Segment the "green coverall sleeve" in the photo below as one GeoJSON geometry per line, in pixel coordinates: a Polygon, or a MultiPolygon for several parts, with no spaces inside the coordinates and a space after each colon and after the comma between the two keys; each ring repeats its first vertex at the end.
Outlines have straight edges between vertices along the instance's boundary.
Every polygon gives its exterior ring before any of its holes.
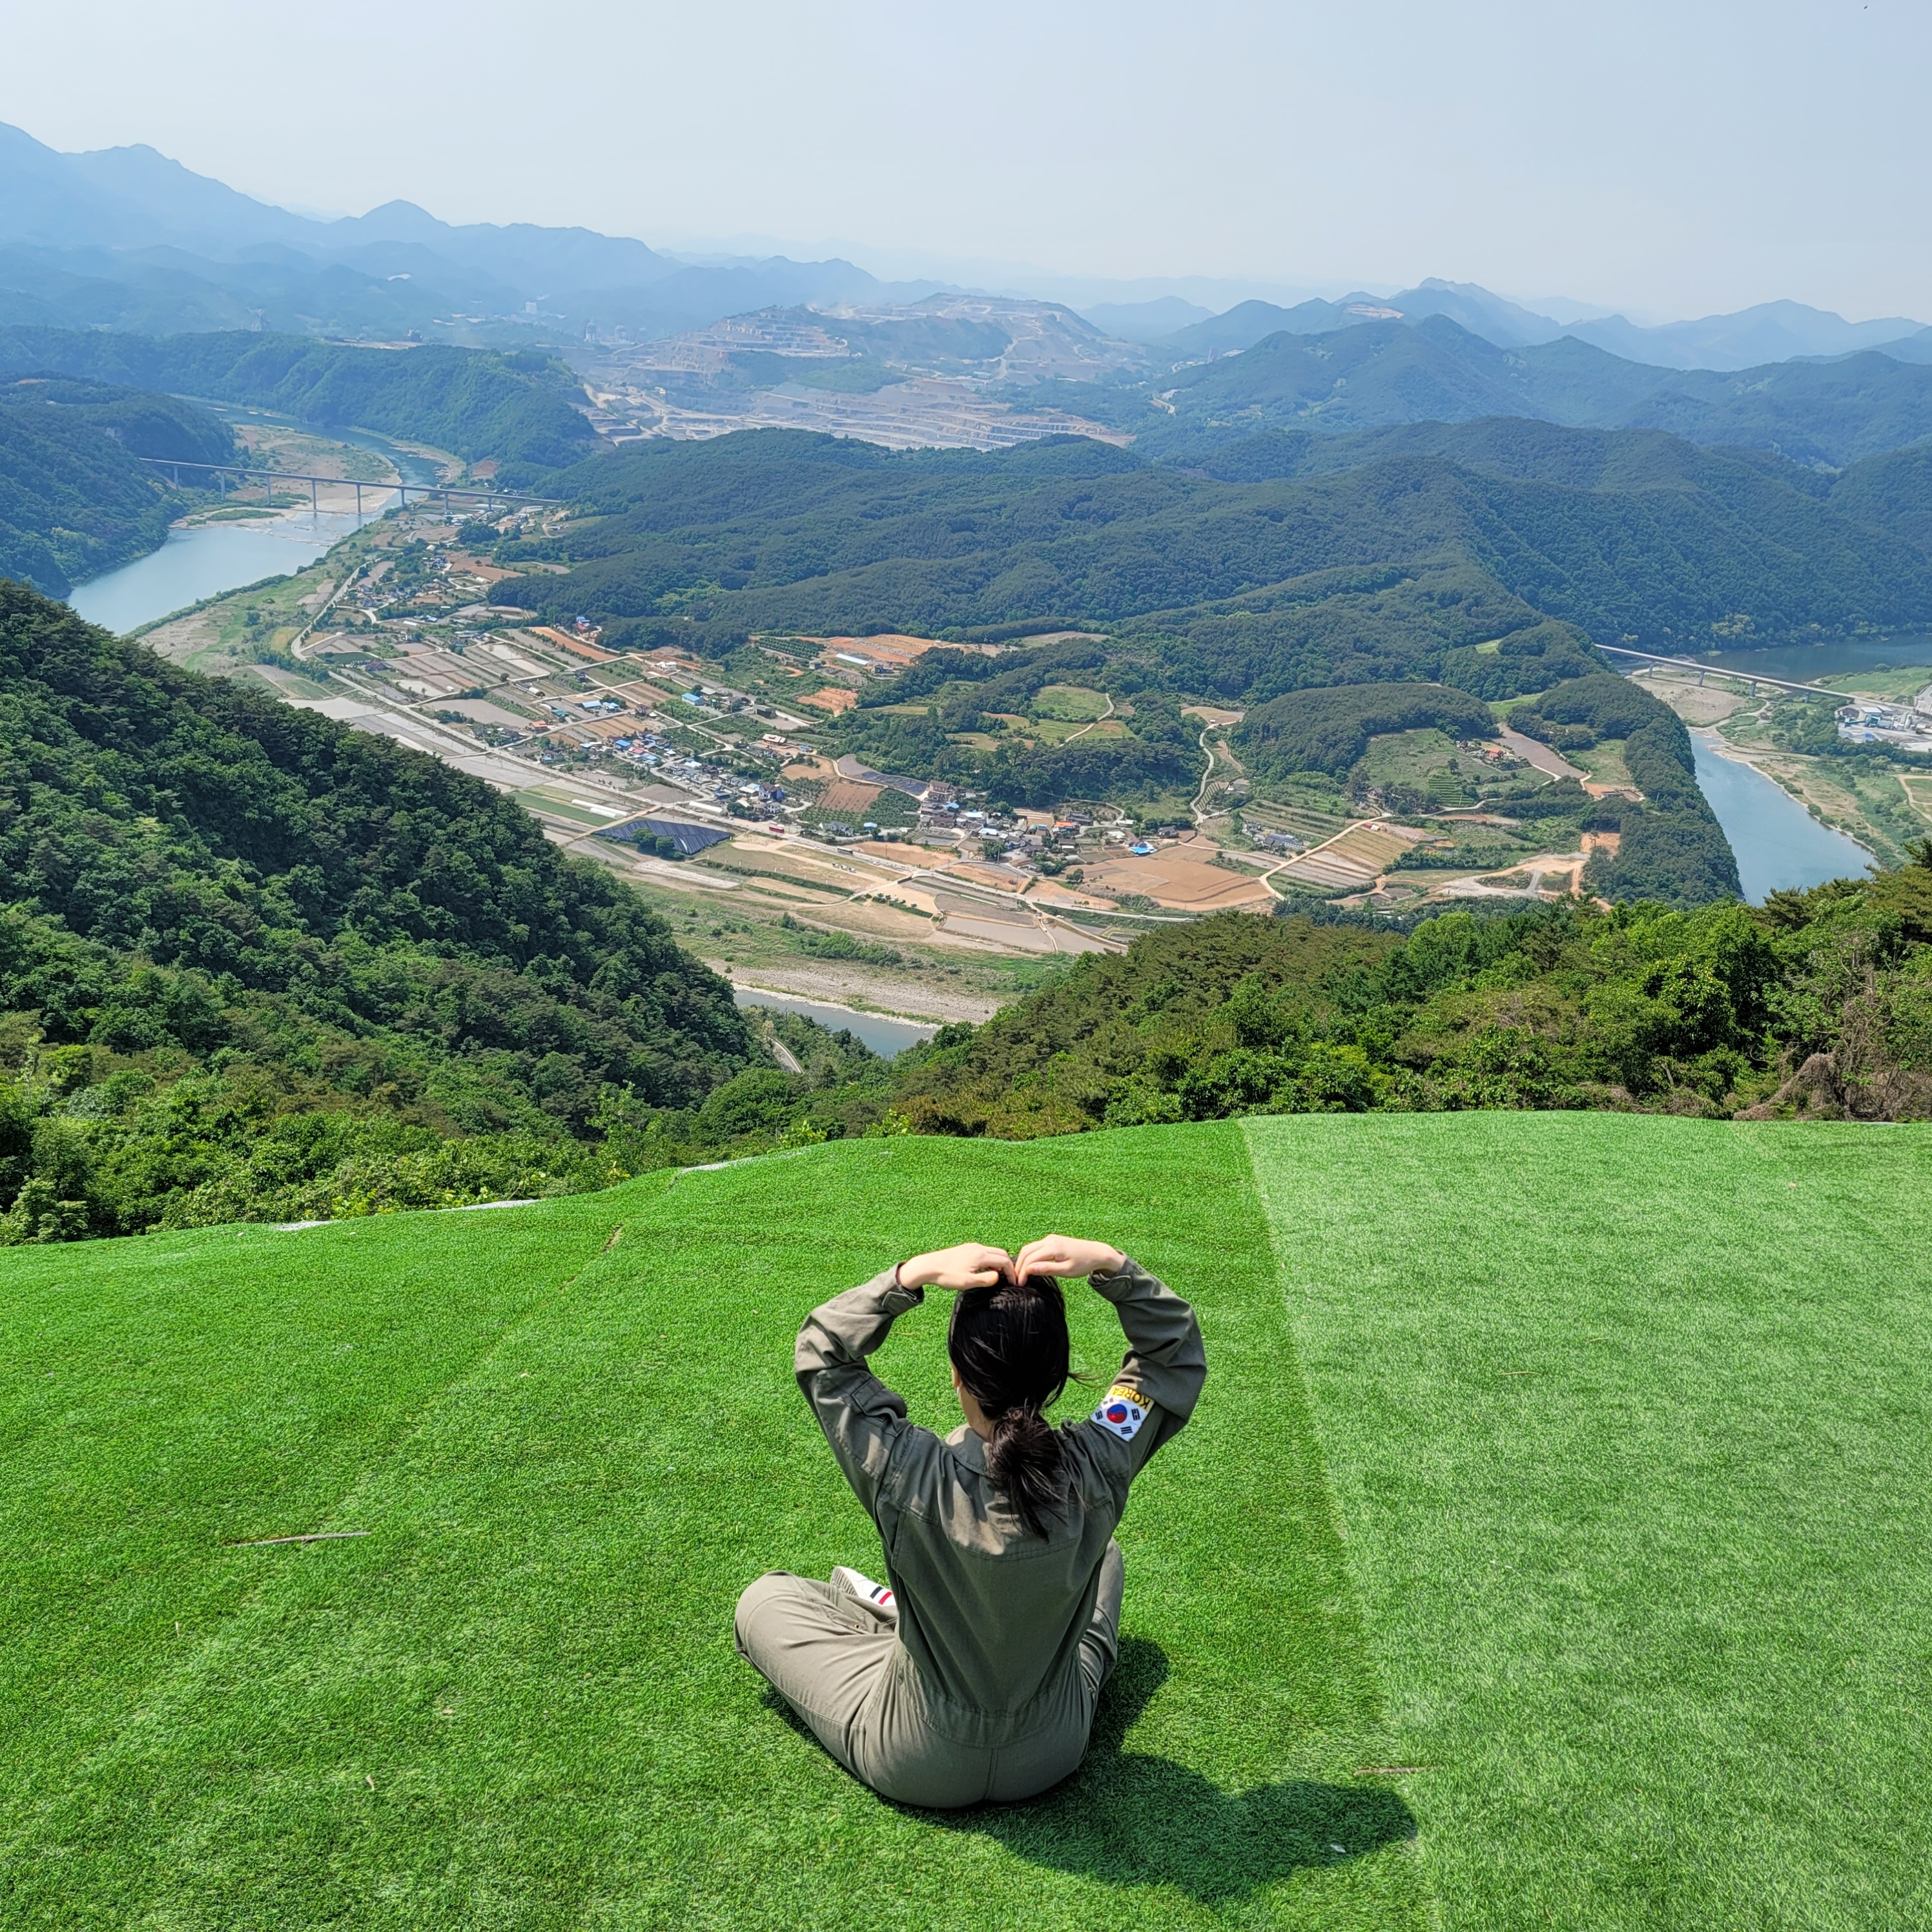
{"type": "Polygon", "coordinates": [[[904,1400],[871,1372],[866,1358],[883,1344],[896,1318],[924,1301],[924,1288],[899,1286],[896,1267],[814,1310],[799,1334],[795,1348],[796,1377],[849,1484],[867,1512],[876,1516],[878,1498],[898,1435],[908,1426],[904,1400]]]}
{"type": "Polygon", "coordinates": [[[1111,1462],[1125,1460],[1127,1479],[1137,1474],[1157,1449],[1185,1426],[1200,1396],[1208,1370],[1198,1318],[1190,1304],[1130,1257],[1119,1270],[1091,1276],[1091,1288],[1113,1304],[1126,1336],[1128,1348],[1112,1384],[1138,1390],[1146,1400],[1149,1413],[1130,1441],[1124,1442],[1096,1422],[1084,1426],[1101,1441],[1111,1462]]]}

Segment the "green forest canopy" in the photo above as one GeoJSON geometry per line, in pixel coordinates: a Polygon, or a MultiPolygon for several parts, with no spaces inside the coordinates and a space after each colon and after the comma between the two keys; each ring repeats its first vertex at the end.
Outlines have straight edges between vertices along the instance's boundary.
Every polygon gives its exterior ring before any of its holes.
{"type": "Polygon", "coordinates": [[[163,338],[28,327],[0,328],[0,371],[49,371],[269,410],[324,428],[358,426],[432,445],[472,460],[494,458],[526,488],[531,475],[572,464],[598,446],[596,431],[577,406],[581,392],[566,370],[545,356],[421,345],[403,350],[369,348],[267,332],[224,332],[163,338]]]}
{"type": "Polygon", "coordinates": [[[42,1228],[98,1234],[266,1212],[319,1189],[319,1201],[469,1198],[510,1182],[538,1191],[628,1170],[610,1138],[662,1118],[682,1121],[748,1066],[752,1042],[726,985],[674,945],[662,922],[605,870],[562,857],[516,804],[434,760],[235,684],[178,670],[10,582],[0,585],[0,1216],[19,1237],[42,1228]]]}
{"type": "Polygon", "coordinates": [[[0,380],[0,576],[20,579],[52,596],[65,596],[75,584],[158,546],[188,501],[140,458],[154,457],[208,462],[232,459],[232,433],[216,416],[172,396],[40,375],[0,380]]]}
{"type": "Polygon", "coordinates": [[[1606,914],[1581,902],[1486,919],[1458,910],[1424,920],[1406,939],[1357,926],[1226,914],[1144,935],[1125,955],[1094,956],[978,1028],[952,1028],[896,1066],[895,1106],[921,1131],[1021,1138],[1110,1126],[1256,1113],[1481,1108],[1635,1108],[1700,1115],[1932,1119],[1932,870],[1924,862],[1876,878],[1775,895],[1762,910],[1724,902],[1685,912],[1625,902],[1606,914]]]}
{"type": "Polygon", "coordinates": [[[1250,771],[1260,780],[1311,771],[1340,778],[1364,755],[1371,736],[1433,727],[1456,739],[1492,738],[1498,728],[1487,706],[1466,693],[1425,682],[1298,691],[1268,701],[1248,712],[1232,736],[1250,771]]]}
{"type": "Polygon", "coordinates": [[[1850,471],[1823,497],[1798,466],[1696,449],[1671,436],[1484,422],[1412,436],[1393,448],[1375,436],[1348,445],[1353,463],[1319,474],[1234,481],[1149,463],[1129,450],[1065,438],[992,452],[886,450],[854,441],[776,430],[640,446],[575,466],[554,482],[580,512],[556,536],[514,548],[509,556],[567,564],[568,582],[532,576],[500,594],[554,617],[584,610],[633,634],[718,648],[746,632],[969,633],[1020,624],[1121,628],[1189,642],[1223,696],[1232,695],[1222,666],[1245,656],[1229,622],[1262,623],[1271,663],[1286,632],[1322,651],[1320,671],[1276,686],[1373,681],[1383,664],[1337,674],[1346,640],[1322,638],[1321,607],[1334,597],[1398,598],[1376,613],[1364,655],[1408,660],[1400,675],[1443,676],[1442,653],[1555,622],[1576,640],[1687,650],[1932,623],[1932,558],[1916,544],[1910,475],[1876,494],[1850,471]]]}

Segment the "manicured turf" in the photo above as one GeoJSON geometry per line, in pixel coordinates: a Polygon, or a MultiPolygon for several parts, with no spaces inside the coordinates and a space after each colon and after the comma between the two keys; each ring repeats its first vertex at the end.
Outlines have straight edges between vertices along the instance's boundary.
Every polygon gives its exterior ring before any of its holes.
{"type": "MultiPolygon", "coordinates": [[[[1932,1292],[1913,1223],[1932,1143],[1916,1130],[1716,1126],[1612,1116],[1269,1120],[1010,1144],[910,1139],[848,1144],[532,1208],[0,1253],[0,1924],[14,1927],[901,1928],[1905,1926],[1932,1921],[1922,1803],[1932,1594],[1925,1502],[1932,1292]],[[730,1644],[734,1595],[759,1570],[872,1562],[876,1548],[790,1382],[790,1337],[812,1302],[910,1249],[971,1234],[1012,1244],[1054,1226],[1120,1240],[1198,1302],[1211,1361],[1202,1411],[1134,1492],[1122,1663],[1082,1772],[1038,1804],[938,1817],[872,1799],[776,1708],[730,1644]],[[366,1538],[254,1548],[246,1539],[338,1528],[366,1538]]],[[[939,1307],[902,1323],[880,1363],[923,1420],[951,1426],[939,1307]]],[[[1104,1373],[1119,1347],[1110,1311],[1080,1296],[1076,1354],[1104,1373]]]]}
{"type": "Polygon", "coordinates": [[[1460,1927],[1904,1928],[1932,1924],[1932,1271],[1920,1222],[1932,1143],[1919,1128],[1753,1126],[1596,1115],[1267,1122],[1247,1126],[1392,1726],[1397,1762],[1435,1767],[1402,1781],[1447,1924],[1460,1927]]]}
{"type": "MultiPolygon", "coordinates": [[[[0,1723],[0,1919],[8,1925],[796,1927],[1420,1926],[1427,1912],[1408,1810],[1387,1779],[1356,1774],[1386,1756],[1240,1129],[1221,1125],[1017,1146],[910,1140],[848,1144],[535,1209],[242,1232],[0,1258],[0,1335],[9,1378],[0,1534],[31,1558],[8,1578],[21,1730],[0,1723]],[[1210,1400],[1141,1484],[1121,1537],[1130,1565],[1123,1663],[1083,1772],[1040,1804],[945,1818],[884,1806],[776,1711],[730,1642],[736,1592],[766,1567],[817,1573],[877,1552],[790,1379],[790,1339],[813,1301],[910,1249],[970,1234],[1012,1243],[1054,1226],[1105,1228],[1198,1300],[1214,1364],[1210,1400]],[[366,1539],[236,1550],[240,1538],[364,1528],[366,1539]]],[[[907,1321],[883,1361],[919,1415],[951,1426],[939,1310],[907,1321]]],[[[1102,1373],[1118,1360],[1112,1312],[1081,1297],[1076,1352],[1102,1373]]]]}

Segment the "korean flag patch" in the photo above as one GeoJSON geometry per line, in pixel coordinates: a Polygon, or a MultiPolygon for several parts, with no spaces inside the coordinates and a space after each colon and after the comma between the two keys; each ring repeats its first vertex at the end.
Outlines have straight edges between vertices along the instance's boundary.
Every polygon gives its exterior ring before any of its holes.
{"type": "Polygon", "coordinates": [[[1146,1419],[1150,1405],[1141,1391],[1118,1383],[1112,1388],[1090,1419],[1125,1442],[1131,1442],[1146,1419]]]}

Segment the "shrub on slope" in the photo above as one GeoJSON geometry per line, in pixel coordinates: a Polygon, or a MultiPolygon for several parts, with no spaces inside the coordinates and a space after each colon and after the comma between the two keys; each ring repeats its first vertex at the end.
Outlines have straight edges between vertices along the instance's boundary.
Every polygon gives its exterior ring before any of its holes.
{"type": "MultiPolygon", "coordinates": [[[[440,1138],[467,1132],[521,1135],[551,1146],[557,1172],[572,1168],[572,1143],[594,1143],[666,1111],[682,1118],[747,1064],[752,1042],[725,985],[676,947],[662,923],[601,868],[563,859],[513,803],[434,760],[224,681],[200,678],[95,629],[20,586],[0,581],[0,867],[13,904],[0,929],[0,1064],[26,1067],[38,1084],[28,1165],[96,1232],[148,1225],[254,1154],[271,1123],[318,1108],[388,1120],[363,1153],[431,1154],[440,1138]]],[[[316,1146],[283,1136],[284,1179],[313,1178],[316,1146]]],[[[0,1185],[0,1216],[18,1206],[19,1174],[0,1185]]]]}
{"type": "Polygon", "coordinates": [[[1406,940],[1358,928],[1228,914],[1142,936],[1125,955],[1093,956],[978,1028],[952,1028],[897,1065],[896,1106],[922,1131],[1017,1138],[1118,1125],[1260,1113],[1478,1108],[1630,1108],[1717,1115],[1749,1111],[1932,1119],[1932,868],[1918,863],[1876,879],[1778,896],[1761,912],[1725,903],[1684,914],[1652,904],[1547,908],[1487,920],[1456,912],[1424,922],[1406,940]]]}

